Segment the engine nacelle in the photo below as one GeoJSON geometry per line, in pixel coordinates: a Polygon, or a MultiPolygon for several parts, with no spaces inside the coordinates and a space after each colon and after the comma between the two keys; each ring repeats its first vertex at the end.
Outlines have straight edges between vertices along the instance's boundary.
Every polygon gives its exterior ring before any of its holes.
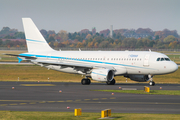
{"type": "Polygon", "coordinates": [[[104,82],[108,81],[112,81],[114,77],[114,72],[112,70],[106,69],[93,69],[91,73],[91,77],[93,80],[100,81],[106,81],[104,82]]]}
{"type": "Polygon", "coordinates": [[[134,81],[143,82],[149,81],[149,79],[148,75],[128,75],[129,78],[134,81]]]}

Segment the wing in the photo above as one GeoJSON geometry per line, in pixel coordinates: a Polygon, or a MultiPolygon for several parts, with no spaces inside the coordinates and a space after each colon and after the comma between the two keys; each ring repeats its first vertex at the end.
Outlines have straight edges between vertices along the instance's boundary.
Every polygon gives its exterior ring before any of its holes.
{"type": "Polygon", "coordinates": [[[36,64],[42,64],[44,66],[48,65],[52,65],[66,67],[81,68],[87,69],[100,68],[105,68],[109,69],[114,70],[114,67],[108,66],[103,67],[105,66],[97,66],[89,64],[81,63],[80,65],[80,63],[66,62],[62,61],[64,62],[47,61],[37,60],[32,60],[30,61],[36,64]]]}
{"type": "Polygon", "coordinates": [[[41,64],[45,66],[48,65],[62,66],[67,67],[76,67],[87,68],[91,68],[92,70],[93,66],[86,64],[71,63],[69,62],[60,62],[48,61],[36,60],[32,60],[30,61],[36,64],[41,64]]]}

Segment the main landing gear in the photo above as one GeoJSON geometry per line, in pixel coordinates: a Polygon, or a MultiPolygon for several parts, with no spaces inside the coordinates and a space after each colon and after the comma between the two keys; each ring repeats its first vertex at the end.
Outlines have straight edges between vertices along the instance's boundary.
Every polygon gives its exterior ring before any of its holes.
{"type": "Polygon", "coordinates": [[[115,79],[111,80],[113,81],[108,81],[106,82],[108,86],[109,85],[114,85],[115,83],[115,79]]]}
{"type": "Polygon", "coordinates": [[[153,76],[152,75],[148,75],[148,76],[150,80],[149,84],[150,86],[154,86],[155,84],[155,83],[152,78],[153,76]]]}
{"type": "Polygon", "coordinates": [[[87,78],[83,78],[81,81],[81,84],[84,85],[89,85],[91,82],[91,80],[87,78]]]}

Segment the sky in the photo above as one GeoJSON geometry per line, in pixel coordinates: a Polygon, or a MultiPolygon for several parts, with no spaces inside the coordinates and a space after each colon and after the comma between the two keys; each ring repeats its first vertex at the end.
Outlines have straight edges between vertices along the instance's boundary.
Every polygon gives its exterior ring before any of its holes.
{"type": "Polygon", "coordinates": [[[68,32],[78,32],[84,29],[88,29],[91,31],[94,26],[98,32],[105,29],[110,29],[110,25],[113,25],[113,30],[118,29],[128,29],[149,28],[155,31],[167,29],[172,30],[177,30],[180,35],[180,0],[0,0],[0,31],[4,27],[8,27],[18,29],[19,31],[23,31],[22,21],[21,18],[30,16],[40,31],[41,29],[50,30],[54,30],[57,32],[64,30],[68,32]]]}

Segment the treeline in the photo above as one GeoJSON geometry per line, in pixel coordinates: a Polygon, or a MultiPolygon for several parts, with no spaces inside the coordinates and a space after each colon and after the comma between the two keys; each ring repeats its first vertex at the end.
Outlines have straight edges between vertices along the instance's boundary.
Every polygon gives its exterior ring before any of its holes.
{"type": "MultiPolygon", "coordinates": [[[[90,31],[87,29],[81,30],[80,32],[68,33],[67,32],[67,31],[62,30],[57,33],[54,32],[56,31],[51,30],[47,31],[43,29],[41,30],[40,31],[51,47],[55,49],[66,48],[128,48],[146,48],[167,49],[169,48],[174,49],[180,49],[180,40],[179,35],[178,35],[176,30],[171,31],[167,29],[166,29],[162,31],[155,31],[155,32],[150,29],[149,28],[145,29],[140,28],[136,30],[121,29],[113,31],[113,34],[110,38],[110,31],[109,29],[100,31],[99,33],[95,31],[95,28],[92,29],[94,30],[90,31]]],[[[0,32],[0,46],[3,47],[22,47],[26,46],[24,33],[19,31],[15,29],[11,29],[8,27],[3,27],[3,28],[0,32]]]]}

